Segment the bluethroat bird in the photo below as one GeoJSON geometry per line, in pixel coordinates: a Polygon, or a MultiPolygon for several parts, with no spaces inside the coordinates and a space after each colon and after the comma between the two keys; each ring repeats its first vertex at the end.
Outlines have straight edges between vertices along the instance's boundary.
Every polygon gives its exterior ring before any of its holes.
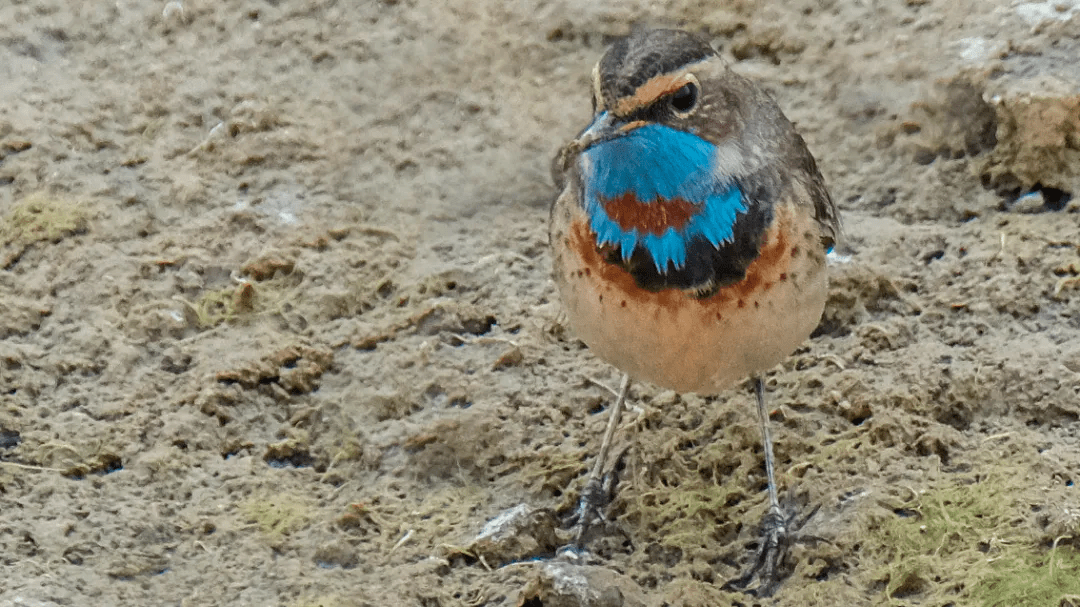
{"type": "Polygon", "coordinates": [[[743,590],[758,577],[757,592],[770,593],[789,525],[778,502],[772,448],[761,373],[778,364],[808,338],[819,322],[827,295],[826,257],[839,235],[838,213],[806,144],[769,94],[755,83],[731,71],[709,43],[686,31],[642,30],[612,44],[592,71],[593,121],[559,152],[552,165],[553,178],[563,189],[551,208],[549,235],[556,281],[572,331],[595,353],[624,372],[622,384],[577,514],[576,546],[580,548],[585,527],[599,512],[601,474],[632,378],[681,392],[713,394],[749,376],[753,378],[763,439],[770,508],[764,536],[750,573],[732,582],[743,590]]]}

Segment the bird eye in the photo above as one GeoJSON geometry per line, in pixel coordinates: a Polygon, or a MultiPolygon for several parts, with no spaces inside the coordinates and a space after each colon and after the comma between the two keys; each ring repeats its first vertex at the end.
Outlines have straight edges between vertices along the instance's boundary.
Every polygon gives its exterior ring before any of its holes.
{"type": "Polygon", "coordinates": [[[693,83],[688,83],[671,95],[670,100],[671,107],[679,113],[684,113],[689,111],[694,108],[698,100],[698,87],[693,83]]]}

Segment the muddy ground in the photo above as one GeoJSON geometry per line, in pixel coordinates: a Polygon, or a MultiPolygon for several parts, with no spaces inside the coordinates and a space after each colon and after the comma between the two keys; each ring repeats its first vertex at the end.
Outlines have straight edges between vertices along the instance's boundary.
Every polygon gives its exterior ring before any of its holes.
{"type": "Polygon", "coordinates": [[[142,1],[7,0],[0,5],[0,605],[552,606],[557,605],[1074,605],[1080,603],[1080,105],[1080,3],[935,0],[651,3],[512,2],[142,1]],[[766,501],[761,453],[750,393],[745,387],[716,396],[679,395],[639,383],[616,441],[626,449],[608,526],[590,545],[589,566],[571,571],[550,557],[563,536],[544,514],[569,512],[599,441],[618,374],[567,333],[549,274],[546,233],[551,154],[589,120],[589,71],[609,41],[640,24],[688,27],[709,36],[737,71],[763,81],[805,136],[843,213],[846,238],[831,271],[831,296],[818,332],[768,379],[782,494],[794,509],[819,510],[803,530],[823,540],[794,546],[795,567],[773,600],[760,600],[720,588],[749,563],[766,501]],[[536,509],[536,526],[502,554],[472,543],[486,521],[521,503],[536,509]],[[598,599],[575,599],[571,579],[587,579],[598,599]]]}

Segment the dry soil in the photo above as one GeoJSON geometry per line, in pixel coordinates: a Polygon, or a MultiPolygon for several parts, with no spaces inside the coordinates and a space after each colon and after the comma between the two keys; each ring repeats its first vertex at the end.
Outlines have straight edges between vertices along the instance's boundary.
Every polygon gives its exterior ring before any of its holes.
{"type": "Polygon", "coordinates": [[[966,0],[595,2],[248,0],[4,0],[0,5],[0,605],[554,606],[559,605],[1077,605],[1080,589],[1080,3],[966,0]],[[736,70],[764,83],[804,134],[842,211],[846,238],[832,267],[829,306],[814,337],[767,377],[782,492],[791,509],[812,513],[779,593],[767,601],[721,589],[750,563],[765,505],[763,466],[750,393],[745,386],[714,397],[679,395],[639,383],[619,434],[618,490],[583,568],[568,571],[553,554],[597,446],[618,374],[567,333],[549,273],[546,234],[552,153],[589,121],[589,70],[612,39],[642,25],[686,27],[708,36],[736,70]],[[520,504],[536,510],[515,545],[491,549],[473,542],[487,521],[520,504]],[[566,580],[587,580],[593,600],[566,580]]]}

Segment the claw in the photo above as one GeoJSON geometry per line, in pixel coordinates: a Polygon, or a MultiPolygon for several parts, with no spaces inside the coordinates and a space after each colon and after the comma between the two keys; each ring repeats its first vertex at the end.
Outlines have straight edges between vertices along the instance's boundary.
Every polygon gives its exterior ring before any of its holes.
{"type": "Polygon", "coordinates": [[[786,516],[780,511],[771,509],[762,522],[762,541],[759,546],[752,565],[744,574],[725,583],[723,589],[744,592],[753,596],[765,598],[773,595],[787,576],[791,574],[794,568],[788,561],[790,547],[796,544],[814,543],[827,540],[818,536],[799,534],[800,529],[821,509],[819,504],[801,518],[794,512],[786,516]],[[759,581],[757,587],[750,587],[755,580],[759,581]]]}
{"type": "Polygon", "coordinates": [[[581,494],[578,505],[568,521],[572,528],[574,536],[572,543],[578,549],[583,548],[584,537],[590,525],[596,520],[606,521],[602,511],[608,500],[603,491],[602,479],[592,478],[586,484],[581,494]]]}
{"type": "Polygon", "coordinates": [[[628,446],[623,448],[611,458],[612,468],[600,478],[594,477],[589,479],[583,489],[577,506],[572,513],[566,520],[566,524],[571,530],[574,535],[570,545],[579,550],[583,550],[587,532],[596,521],[607,525],[608,519],[604,511],[614,498],[614,489],[617,482],[617,468],[618,464],[628,450],[628,446]]]}

